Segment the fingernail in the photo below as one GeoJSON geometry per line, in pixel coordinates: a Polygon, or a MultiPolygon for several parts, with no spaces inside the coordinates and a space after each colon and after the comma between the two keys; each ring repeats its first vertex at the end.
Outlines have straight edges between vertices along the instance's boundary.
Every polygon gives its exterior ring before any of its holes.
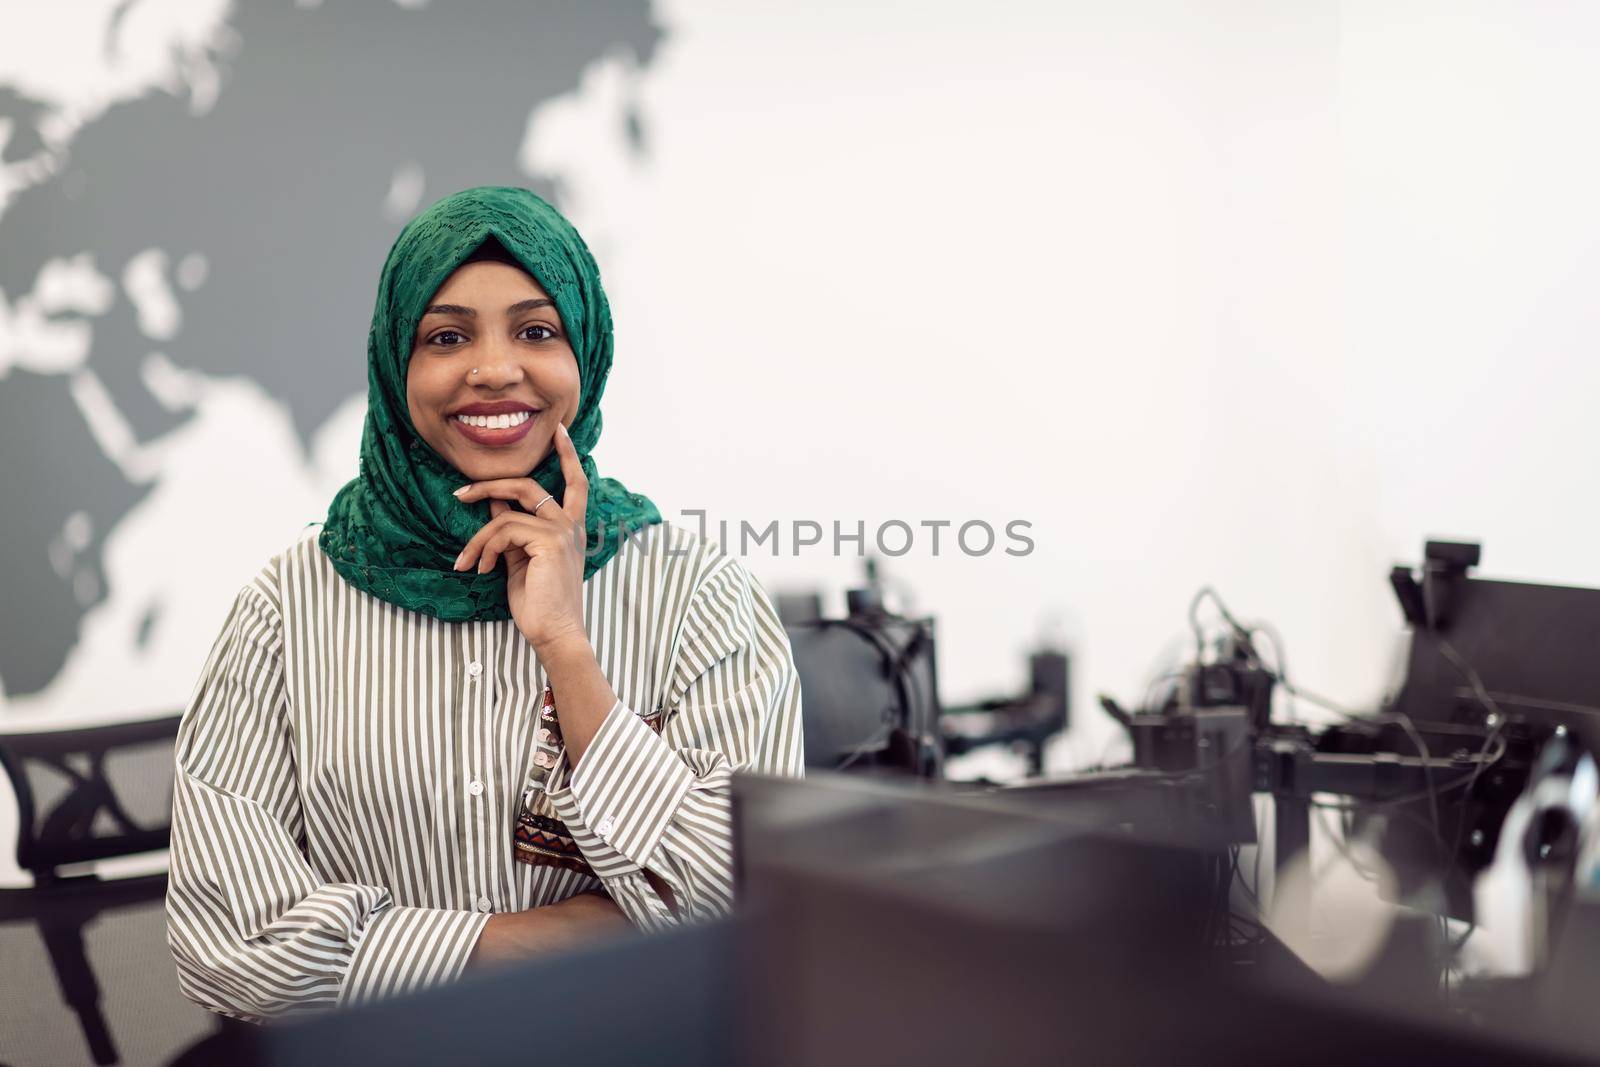
{"type": "Polygon", "coordinates": [[[453,495],[455,495],[459,498],[462,494],[466,492],[472,487],[470,483],[453,491],[453,495]]]}
{"type": "Polygon", "coordinates": [[[458,555],[453,565],[453,570],[460,570],[465,555],[465,551],[458,555]]]}
{"type": "Polygon", "coordinates": [[[570,434],[567,427],[564,423],[558,423],[562,435],[570,438],[570,434]]]}

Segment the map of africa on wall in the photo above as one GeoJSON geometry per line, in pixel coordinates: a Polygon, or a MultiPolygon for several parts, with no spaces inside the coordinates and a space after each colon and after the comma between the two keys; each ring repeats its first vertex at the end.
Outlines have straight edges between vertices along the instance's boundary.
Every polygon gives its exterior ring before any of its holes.
{"type": "MultiPolygon", "coordinates": [[[[401,224],[425,204],[466,185],[524,184],[561,203],[560,177],[531,165],[525,145],[542,106],[574,91],[596,62],[648,67],[663,37],[646,2],[400,4],[389,1],[190,3],[182,42],[155,28],[182,3],[122,0],[89,29],[109,87],[100,101],[54,101],[0,63],[0,493],[0,722],[113,718],[178,710],[238,586],[308,522],[320,519],[335,488],[353,474],[364,400],[366,331],[382,261],[401,224]]],[[[641,152],[645,132],[635,109],[618,108],[614,135],[641,152]]],[[[0,17],[0,34],[38,24],[26,7],[0,17]]]]}

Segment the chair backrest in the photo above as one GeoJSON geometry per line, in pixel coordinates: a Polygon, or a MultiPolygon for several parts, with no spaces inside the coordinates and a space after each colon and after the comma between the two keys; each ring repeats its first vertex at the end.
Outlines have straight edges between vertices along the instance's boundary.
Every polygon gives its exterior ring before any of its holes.
{"type": "Polygon", "coordinates": [[[813,769],[868,768],[888,763],[896,766],[909,759],[920,774],[924,753],[903,754],[904,741],[938,737],[940,711],[934,662],[933,621],[878,614],[785,624],[800,680],[806,766],[813,769]]]}
{"type": "Polygon", "coordinates": [[[42,881],[55,876],[57,867],[164,849],[169,845],[174,766],[173,753],[180,716],[175,714],[152,720],[66,730],[0,734],[0,763],[9,778],[18,802],[17,864],[42,881]]]}

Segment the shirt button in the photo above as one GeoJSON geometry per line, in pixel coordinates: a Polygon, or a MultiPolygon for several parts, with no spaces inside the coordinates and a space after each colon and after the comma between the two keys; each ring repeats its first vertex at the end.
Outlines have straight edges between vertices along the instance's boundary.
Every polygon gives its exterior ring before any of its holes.
{"type": "Polygon", "coordinates": [[[484,790],[483,784],[480,780],[472,779],[468,785],[468,790],[469,794],[475,797],[480,796],[484,790]]]}
{"type": "Polygon", "coordinates": [[[477,908],[480,912],[487,913],[492,912],[492,904],[488,897],[480,897],[477,902],[477,908]]]}
{"type": "Polygon", "coordinates": [[[614,821],[612,817],[606,816],[595,828],[595,833],[602,839],[606,838],[612,831],[614,827],[614,821]]]}
{"type": "Polygon", "coordinates": [[[482,673],[483,669],[481,662],[474,660],[467,664],[467,672],[470,677],[475,678],[479,677],[482,673]]]}

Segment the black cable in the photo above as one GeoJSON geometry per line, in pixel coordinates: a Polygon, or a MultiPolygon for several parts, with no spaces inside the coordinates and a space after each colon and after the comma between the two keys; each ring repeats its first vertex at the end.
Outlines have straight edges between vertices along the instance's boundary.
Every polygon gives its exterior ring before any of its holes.
{"type": "Polygon", "coordinates": [[[1443,837],[1443,825],[1440,817],[1437,784],[1433,776],[1432,757],[1424,739],[1408,715],[1401,713],[1385,713],[1384,715],[1372,717],[1374,721],[1396,721],[1416,747],[1422,762],[1421,768],[1426,786],[1426,793],[1437,846],[1440,851],[1439,860],[1443,863],[1448,858],[1442,853],[1445,843],[1443,837]]]}
{"type": "Polygon", "coordinates": [[[1350,850],[1348,841],[1349,831],[1342,822],[1337,832],[1324,820],[1324,814],[1333,809],[1320,805],[1313,805],[1312,810],[1316,811],[1319,823],[1322,827],[1325,834],[1334,844],[1339,853],[1363,881],[1371,883],[1376,879],[1375,873],[1361,865],[1350,850]]]}
{"type": "Polygon", "coordinates": [[[1265,941],[1265,927],[1259,920],[1262,908],[1254,887],[1246,884],[1240,864],[1241,845],[1235,844],[1230,847],[1231,858],[1230,893],[1228,899],[1230,947],[1258,948],[1265,941]],[[1239,884],[1255,914],[1255,918],[1238,914],[1232,909],[1231,886],[1235,883],[1239,884]],[[1242,923],[1254,928],[1255,933],[1237,928],[1242,923]]]}
{"type": "MultiPolygon", "coordinates": [[[[1190,604],[1189,619],[1196,636],[1197,657],[1203,657],[1204,639],[1198,616],[1198,608],[1207,599],[1211,600],[1224,620],[1238,633],[1245,637],[1244,648],[1257,667],[1281,684],[1290,697],[1300,696],[1348,719],[1398,724],[1416,748],[1422,761],[1422,773],[1428,788],[1414,796],[1392,799],[1382,803],[1393,804],[1426,798],[1435,828],[1436,847],[1446,848],[1438,803],[1439,791],[1433,775],[1432,758],[1426,742],[1410,716],[1402,712],[1391,711],[1372,716],[1359,716],[1332,702],[1293,685],[1287,677],[1283,642],[1268,624],[1262,623],[1253,628],[1244,626],[1233,614],[1213,586],[1206,585],[1196,593],[1190,604]],[[1253,630],[1268,632],[1278,662],[1276,670],[1268,667],[1248,639],[1253,630]]],[[[1477,673],[1442,635],[1432,634],[1444,655],[1466,676],[1479,698],[1495,717],[1496,724],[1505,718],[1483,684],[1477,673]]],[[[1494,761],[1505,753],[1503,747],[1494,761]]],[[[1441,864],[1449,858],[1441,854],[1441,864]]],[[[1477,772],[1481,773],[1481,759],[1477,772]]]]}
{"type": "Polygon", "coordinates": [[[1204,633],[1198,618],[1198,609],[1207,598],[1211,599],[1224,619],[1238,634],[1247,635],[1249,631],[1232,614],[1213,586],[1207,585],[1197,591],[1189,607],[1189,621],[1195,636],[1197,664],[1204,660],[1204,633]]]}
{"type": "Polygon", "coordinates": [[[1231,846],[1234,879],[1238,882],[1241,888],[1256,909],[1260,911],[1260,903],[1254,887],[1246,884],[1239,863],[1241,848],[1237,843],[1231,846]]]}
{"type": "MultiPolygon", "coordinates": [[[[1452,873],[1466,879],[1455,863],[1466,818],[1458,818],[1454,847],[1445,842],[1439,804],[1440,796],[1463,786],[1468,796],[1484,771],[1504,757],[1508,744],[1500,735],[1507,718],[1475,669],[1443,635],[1427,630],[1442,654],[1466,677],[1474,693],[1489,713],[1491,728],[1475,760],[1473,770],[1440,789],[1433,775],[1432,758],[1423,736],[1408,714],[1392,710],[1375,716],[1360,716],[1328,700],[1294,685],[1288,677],[1284,644],[1274,628],[1264,622],[1248,628],[1239,622],[1213,587],[1206,585],[1197,592],[1190,605],[1189,620],[1195,635],[1197,668],[1204,659],[1204,634],[1199,622],[1198,609],[1207,598],[1211,599],[1224,619],[1243,639],[1242,648],[1258,668],[1281,685],[1289,699],[1291,720],[1298,720],[1292,702],[1297,696],[1349,720],[1395,723],[1401,728],[1420,754],[1426,790],[1378,802],[1333,805],[1312,801],[1312,808],[1344,812],[1373,809],[1392,811],[1422,821],[1400,807],[1420,799],[1427,799],[1438,868],[1448,878],[1452,873]],[[1272,643],[1275,665],[1268,668],[1251,639],[1256,632],[1264,633],[1272,643]],[[1489,750],[1497,741],[1499,746],[1490,758],[1489,750]]],[[[1475,929],[1471,925],[1458,941],[1452,943],[1444,926],[1443,941],[1451,947],[1451,958],[1475,929]]],[[[1345,847],[1342,837],[1335,842],[1356,871],[1362,871],[1345,847]]],[[[1445,960],[1443,977],[1447,990],[1450,959],[1445,960]]],[[[1575,706],[1569,709],[1600,713],[1600,709],[1575,706]]]]}
{"type": "Polygon", "coordinates": [[[1477,672],[1442,634],[1435,631],[1426,631],[1432,636],[1438,648],[1457,669],[1466,676],[1473,690],[1488,712],[1498,720],[1504,717],[1498,705],[1489,694],[1477,672]]]}
{"type": "Polygon", "coordinates": [[[1232,911],[1228,905],[1228,895],[1231,885],[1231,874],[1221,854],[1208,851],[1204,857],[1205,875],[1208,882],[1207,893],[1209,902],[1202,931],[1202,944],[1209,949],[1218,947],[1219,937],[1224,917],[1232,911]]]}
{"type": "MultiPolygon", "coordinates": [[[[1458,879],[1470,894],[1472,879],[1456,864],[1467,822],[1464,808],[1458,817],[1453,842],[1445,841],[1439,798],[1458,789],[1469,799],[1485,771],[1503,759],[1510,745],[1503,734],[1509,720],[1502,703],[1558,713],[1600,716],[1600,707],[1490,691],[1475,668],[1443,634],[1423,629],[1442,655],[1466,679],[1470,691],[1484,708],[1490,728],[1474,760],[1472,770],[1440,788],[1434,777],[1432,759],[1426,742],[1410,715],[1393,709],[1371,716],[1360,715],[1293,684],[1289,679],[1284,644],[1275,629],[1263,621],[1246,627],[1233,615],[1214,587],[1202,586],[1190,603],[1189,620],[1195,636],[1197,669],[1204,661],[1204,632],[1198,617],[1199,606],[1210,598],[1224,620],[1242,640],[1240,644],[1249,661],[1282,686],[1289,702],[1290,721],[1299,721],[1293,702],[1297,696],[1351,721],[1389,722],[1398,725],[1419,752],[1426,789],[1380,801],[1331,804],[1312,800],[1311,806],[1320,811],[1339,811],[1343,820],[1362,810],[1401,815],[1431,831],[1436,851],[1437,868],[1446,880],[1458,879]],[[1260,632],[1272,643],[1274,665],[1268,666],[1255,646],[1254,636],[1260,632]],[[1430,816],[1428,822],[1403,807],[1426,798],[1430,816]]],[[[1473,918],[1458,938],[1451,939],[1447,918],[1438,915],[1442,943],[1449,948],[1441,967],[1440,980],[1446,999],[1451,995],[1450,971],[1458,954],[1477,928],[1473,918]]],[[[1342,835],[1335,840],[1342,854],[1363,877],[1368,877],[1347,850],[1342,835]]],[[[1188,774],[1210,769],[1233,757],[1231,752],[1207,768],[1197,768],[1188,774]]]]}
{"type": "MultiPolygon", "coordinates": [[[[1244,636],[1243,647],[1256,667],[1281,684],[1290,697],[1301,695],[1350,719],[1357,719],[1356,715],[1332,703],[1300,690],[1289,682],[1285,665],[1285,650],[1281,639],[1269,624],[1262,623],[1253,628],[1244,626],[1233,614],[1214,587],[1208,585],[1202,587],[1192,599],[1189,610],[1189,620],[1196,637],[1197,657],[1203,657],[1204,636],[1198,615],[1199,606],[1207,599],[1211,600],[1224,620],[1240,635],[1244,636]],[[1267,666],[1249,639],[1253,630],[1267,632],[1272,641],[1278,662],[1276,670],[1267,666]]],[[[1437,844],[1442,848],[1444,844],[1442,826],[1439,814],[1436,783],[1433,778],[1431,756],[1426,742],[1408,715],[1401,713],[1387,713],[1382,716],[1366,717],[1373,721],[1388,721],[1398,724],[1418,750],[1427,787],[1423,795],[1429,800],[1430,812],[1435,824],[1437,844]]]]}
{"type": "MultiPolygon", "coordinates": [[[[1264,621],[1258,621],[1247,631],[1247,635],[1253,639],[1254,634],[1260,633],[1267,637],[1272,645],[1275,664],[1275,669],[1268,669],[1255,651],[1253,641],[1247,646],[1252,656],[1267,674],[1282,685],[1287,699],[1290,723],[1295,723],[1299,721],[1298,711],[1294,704],[1295,690],[1289,683],[1285,646],[1275,627],[1264,621]]],[[[1268,721],[1271,718],[1269,705],[1268,721]]]]}
{"type": "MultiPolygon", "coordinates": [[[[1260,906],[1259,900],[1261,889],[1260,875],[1261,869],[1261,846],[1258,839],[1253,849],[1252,872],[1252,882],[1253,896],[1257,901],[1258,912],[1266,910],[1260,906]]],[[[1254,817],[1254,799],[1252,795],[1252,814],[1254,817]]]]}
{"type": "Polygon", "coordinates": [[[1246,626],[1233,614],[1214,587],[1207,585],[1198,590],[1190,606],[1189,621],[1196,634],[1197,664],[1203,657],[1204,640],[1198,617],[1198,608],[1207,598],[1212,601],[1225,622],[1244,640],[1240,643],[1253,665],[1281,685],[1289,700],[1291,721],[1298,721],[1298,715],[1292,701],[1299,696],[1347,718],[1358,718],[1357,714],[1299,688],[1290,681],[1287,665],[1285,643],[1274,626],[1265,620],[1246,626]],[[1257,633],[1265,634],[1272,643],[1275,664],[1270,666],[1262,659],[1251,638],[1257,633]]]}
{"type": "MultiPolygon", "coordinates": [[[[1490,740],[1499,738],[1501,746],[1499,753],[1493,762],[1497,762],[1509,745],[1500,735],[1507,721],[1502,715],[1496,722],[1479,755],[1479,761],[1466,785],[1464,797],[1470,797],[1473,788],[1485,767],[1483,759],[1490,740]]],[[[1452,959],[1461,949],[1476,930],[1476,914],[1474,910],[1466,929],[1456,941],[1450,943],[1447,930],[1446,942],[1450,944],[1450,954],[1452,959]]],[[[1458,856],[1466,826],[1465,811],[1457,821],[1457,828],[1451,852],[1451,858],[1458,856]]]]}
{"type": "Polygon", "coordinates": [[[871,738],[854,748],[851,754],[830,768],[836,772],[845,770],[863,756],[876,750],[893,736],[894,726],[892,721],[871,738]]]}
{"type": "Polygon", "coordinates": [[[1176,688],[1176,679],[1182,678],[1186,673],[1183,669],[1173,669],[1160,672],[1149,680],[1145,688],[1142,706],[1146,712],[1157,710],[1151,698],[1157,686],[1163,682],[1169,682],[1168,691],[1176,688]]]}
{"type": "MultiPolygon", "coordinates": [[[[1432,832],[1432,825],[1428,820],[1414,812],[1401,808],[1383,812],[1383,814],[1408,820],[1425,831],[1432,832]]],[[[1453,863],[1441,864],[1440,869],[1446,878],[1454,878],[1470,893],[1472,884],[1466,872],[1453,863]]],[[[1312,800],[1308,802],[1311,808],[1346,813],[1358,813],[1362,808],[1361,804],[1350,805],[1334,804],[1321,801],[1312,800]]]]}
{"type": "Polygon", "coordinates": [[[1484,695],[1497,703],[1502,703],[1544,711],[1600,716],[1600,707],[1534,697],[1523,694],[1485,691],[1484,695]]]}

